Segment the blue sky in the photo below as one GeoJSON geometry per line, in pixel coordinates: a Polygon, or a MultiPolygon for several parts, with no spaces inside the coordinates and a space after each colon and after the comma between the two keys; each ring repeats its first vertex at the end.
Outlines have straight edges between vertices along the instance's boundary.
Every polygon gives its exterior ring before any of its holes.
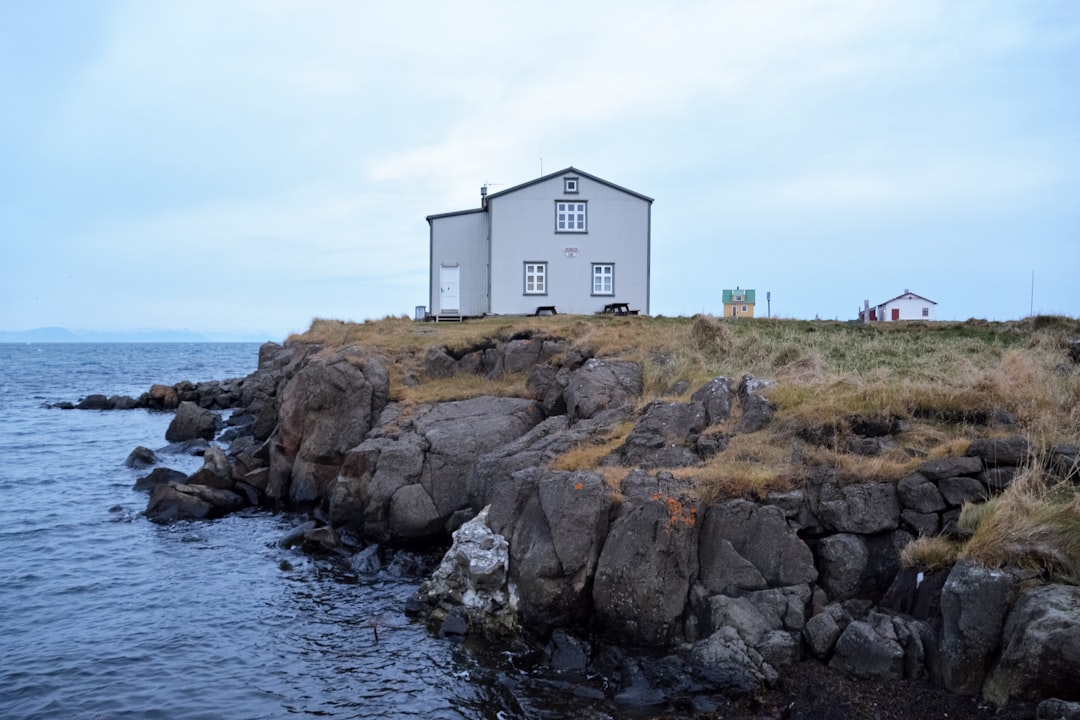
{"type": "Polygon", "coordinates": [[[1072,0],[919,0],[599,2],[491,3],[232,0],[0,1],[0,331],[55,326],[89,330],[183,329],[282,338],[321,317],[355,320],[407,314],[427,302],[427,215],[475,207],[484,182],[501,189],[571,165],[653,198],[652,311],[667,316],[721,311],[721,289],[738,286],[771,292],[775,316],[852,319],[865,299],[877,304],[909,289],[937,302],[939,319],[1014,319],[1034,313],[1080,314],[1080,4],[1072,0]]]}

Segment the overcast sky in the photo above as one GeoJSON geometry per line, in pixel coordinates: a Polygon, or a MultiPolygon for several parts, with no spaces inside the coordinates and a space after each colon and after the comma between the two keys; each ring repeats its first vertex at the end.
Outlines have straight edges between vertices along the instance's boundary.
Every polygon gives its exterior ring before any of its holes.
{"type": "Polygon", "coordinates": [[[1080,3],[1073,0],[840,0],[833,2],[749,0],[490,3],[230,0],[0,0],[0,331],[52,326],[95,330],[184,329],[284,337],[320,317],[356,320],[406,314],[427,303],[428,214],[475,208],[484,182],[497,191],[571,165],[653,198],[652,312],[665,315],[720,314],[722,288],[754,288],[779,317],[851,319],[863,302],[881,303],[908,289],[937,302],[938,319],[1014,319],[1034,313],[1080,314],[1080,3]]]}

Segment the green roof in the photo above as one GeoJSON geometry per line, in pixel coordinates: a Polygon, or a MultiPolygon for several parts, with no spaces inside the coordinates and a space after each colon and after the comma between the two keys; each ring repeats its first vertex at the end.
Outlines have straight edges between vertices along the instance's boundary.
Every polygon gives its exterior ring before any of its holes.
{"type": "Polygon", "coordinates": [[[736,303],[755,304],[755,290],[751,289],[737,289],[734,290],[728,289],[723,290],[723,295],[722,302],[726,304],[736,303]],[[739,299],[732,299],[736,296],[740,296],[739,299]]]}

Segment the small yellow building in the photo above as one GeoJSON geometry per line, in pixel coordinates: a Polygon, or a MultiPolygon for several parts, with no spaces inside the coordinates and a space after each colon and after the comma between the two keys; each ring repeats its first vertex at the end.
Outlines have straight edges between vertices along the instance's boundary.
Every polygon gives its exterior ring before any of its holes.
{"type": "Polygon", "coordinates": [[[755,297],[755,290],[751,289],[741,289],[737,287],[733,290],[727,289],[723,290],[723,303],[724,309],[723,313],[724,317],[754,317],[755,297]]]}

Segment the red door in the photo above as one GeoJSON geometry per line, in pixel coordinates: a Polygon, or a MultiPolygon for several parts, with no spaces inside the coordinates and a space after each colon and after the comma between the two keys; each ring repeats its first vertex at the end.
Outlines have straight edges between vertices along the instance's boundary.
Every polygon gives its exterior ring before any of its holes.
{"type": "Polygon", "coordinates": [[[900,312],[899,308],[892,308],[891,311],[891,319],[894,321],[898,321],[900,318],[900,312]]]}

